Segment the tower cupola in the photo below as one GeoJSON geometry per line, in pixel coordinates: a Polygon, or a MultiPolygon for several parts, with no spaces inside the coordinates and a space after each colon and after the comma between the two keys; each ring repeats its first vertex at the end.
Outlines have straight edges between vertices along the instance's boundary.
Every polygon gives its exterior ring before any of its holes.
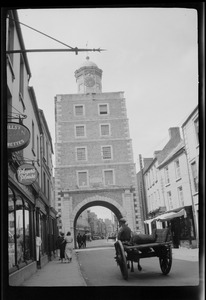
{"type": "Polygon", "coordinates": [[[81,64],[79,68],[75,71],[75,75],[77,84],[78,93],[101,93],[102,91],[102,70],[98,68],[98,67],[94,62],[90,61],[89,57],[87,55],[86,60],[86,61],[81,64]]]}

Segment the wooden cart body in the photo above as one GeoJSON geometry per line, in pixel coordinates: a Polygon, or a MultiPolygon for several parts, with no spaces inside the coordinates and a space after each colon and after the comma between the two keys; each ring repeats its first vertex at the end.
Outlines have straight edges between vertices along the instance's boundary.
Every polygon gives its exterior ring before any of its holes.
{"type": "Polygon", "coordinates": [[[140,244],[134,244],[130,242],[121,242],[119,239],[115,244],[116,255],[115,257],[117,264],[120,268],[123,277],[126,281],[128,278],[128,269],[131,268],[131,272],[134,272],[133,264],[135,261],[138,265],[138,270],[140,271],[143,269],[140,265],[140,259],[144,258],[157,257],[159,258],[160,266],[162,272],[165,276],[170,272],[172,264],[172,244],[171,237],[169,233],[169,228],[165,229],[160,229],[156,230],[156,239],[154,243],[140,244]]]}

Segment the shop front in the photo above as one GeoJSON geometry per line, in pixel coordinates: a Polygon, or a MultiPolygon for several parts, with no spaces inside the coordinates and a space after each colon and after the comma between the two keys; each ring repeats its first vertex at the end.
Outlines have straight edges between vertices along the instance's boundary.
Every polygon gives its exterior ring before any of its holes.
{"type": "Polygon", "coordinates": [[[152,233],[153,229],[158,228],[165,228],[169,227],[171,231],[171,236],[174,248],[185,247],[189,248],[193,248],[197,247],[197,244],[194,224],[194,220],[192,210],[192,206],[186,206],[180,208],[165,212],[165,213],[159,215],[154,218],[150,219],[144,221],[144,223],[148,225],[149,229],[149,232],[152,233]]]}

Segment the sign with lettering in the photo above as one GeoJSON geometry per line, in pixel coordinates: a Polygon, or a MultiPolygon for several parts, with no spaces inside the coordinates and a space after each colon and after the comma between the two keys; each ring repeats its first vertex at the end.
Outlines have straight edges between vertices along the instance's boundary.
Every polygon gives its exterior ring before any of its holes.
{"type": "Polygon", "coordinates": [[[17,170],[17,174],[16,174],[18,182],[24,185],[30,185],[34,182],[35,182],[38,176],[38,172],[35,167],[31,164],[22,164],[17,170]]]}
{"type": "Polygon", "coordinates": [[[11,122],[7,124],[7,148],[12,151],[18,151],[23,149],[27,147],[30,141],[30,133],[29,129],[25,126],[21,124],[13,122],[11,122]]]}

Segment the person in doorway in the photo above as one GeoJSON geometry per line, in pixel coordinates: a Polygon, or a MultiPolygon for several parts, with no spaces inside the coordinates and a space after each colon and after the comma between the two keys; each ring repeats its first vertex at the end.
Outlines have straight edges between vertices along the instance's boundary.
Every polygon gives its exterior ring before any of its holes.
{"type": "Polygon", "coordinates": [[[68,231],[66,236],[65,239],[66,244],[65,249],[65,259],[69,261],[67,262],[71,262],[72,261],[73,247],[73,238],[71,237],[71,233],[72,232],[68,231]]]}
{"type": "Polygon", "coordinates": [[[79,249],[81,248],[82,244],[82,237],[80,233],[78,233],[77,237],[77,241],[79,249]]]}
{"type": "Polygon", "coordinates": [[[59,260],[61,260],[60,255],[60,245],[62,241],[61,237],[61,233],[57,238],[55,245],[56,247],[56,253],[58,258],[59,256],[59,260]]]}
{"type": "Polygon", "coordinates": [[[121,241],[128,241],[128,242],[130,241],[132,236],[132,232],[130,228],[126,223],[127,222],[125,218],[121,218],[119,221],[119,224],[120,228],[117,235],[117,239],[121,241]]]}
{"type": "Polygon", "coordinates": [[[64,237],[64,233],[61,233],[61,236],[59,242],[60,255],[60,259],[62,263],[65,258],[65,245],[66,245],[64,237]]]}
{"type": "Polygon", "coordinates": [[[82,244],[85,249],[86,247],[86,234],[84,232],[84,235],[82,237],[82,244]]]}

